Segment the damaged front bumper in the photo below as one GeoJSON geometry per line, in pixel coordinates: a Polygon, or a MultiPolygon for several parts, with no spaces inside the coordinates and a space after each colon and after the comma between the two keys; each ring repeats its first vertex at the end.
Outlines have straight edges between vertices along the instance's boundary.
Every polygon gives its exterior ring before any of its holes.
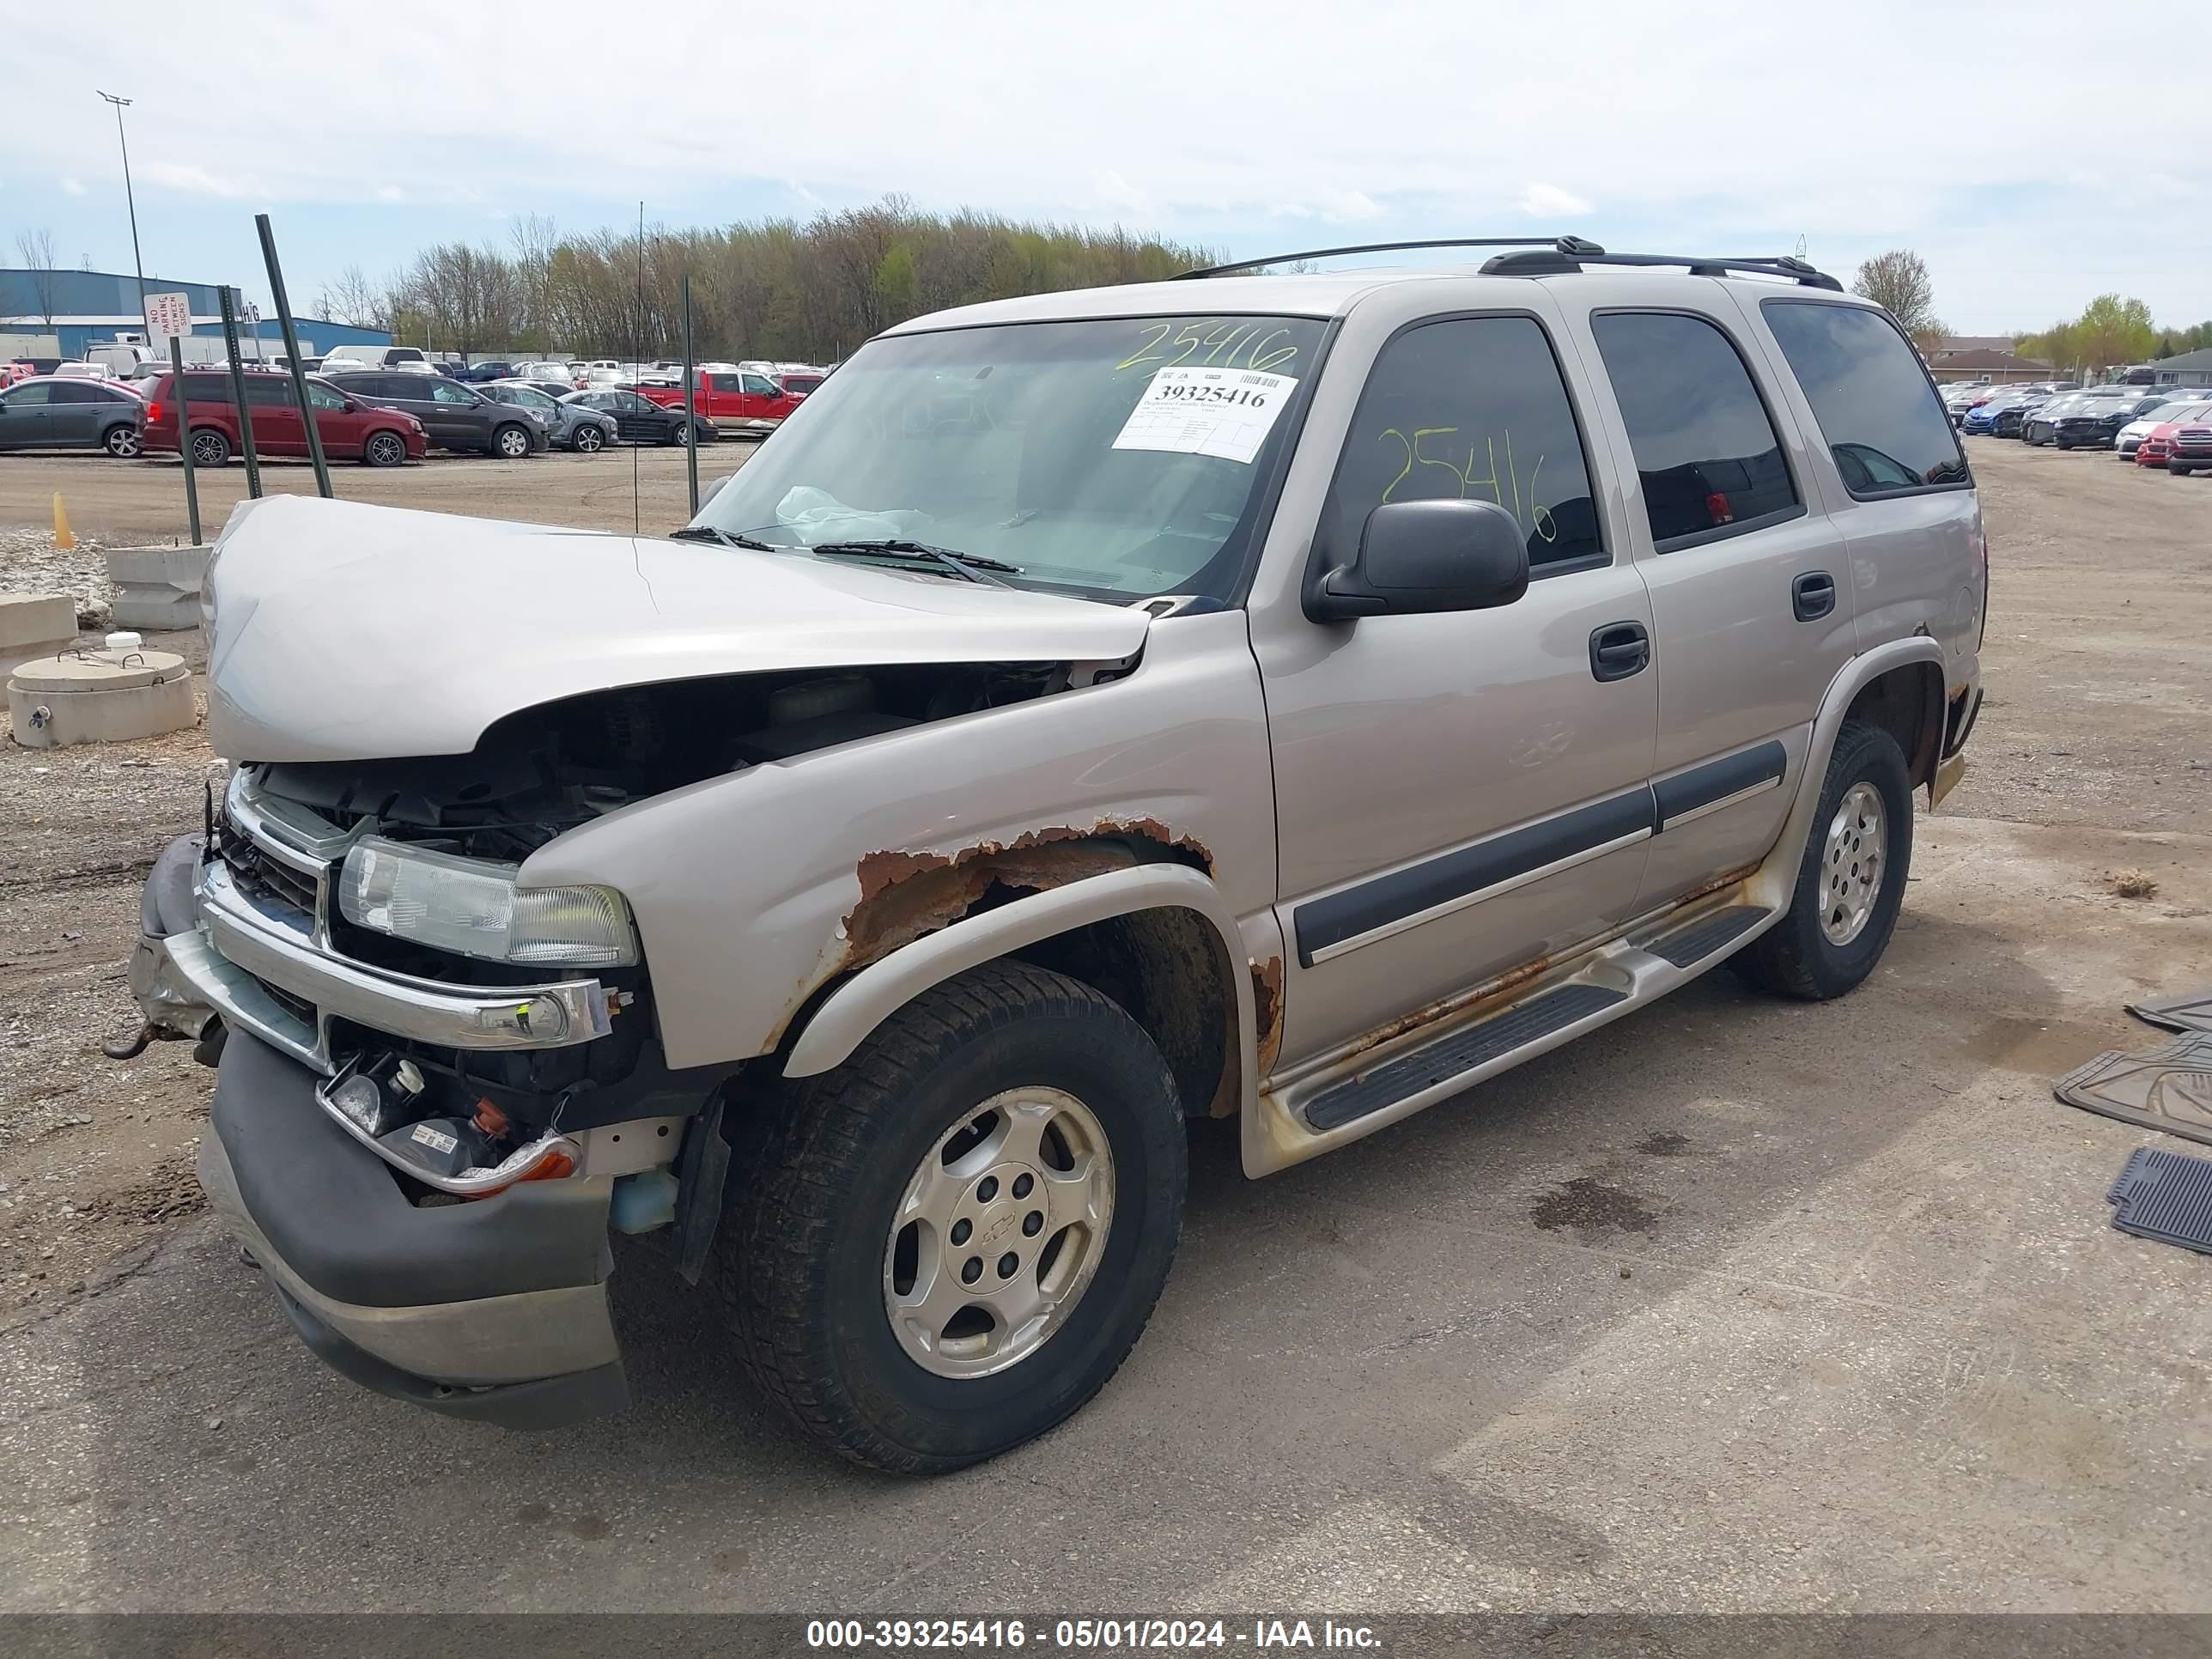
{"type": "MultiPolygon", "coordinates": [[[[684,1119],[650,1116],[529,1143],[494,1168],[447,1176],[416,1168],[353,1121],[330,1096],[354,1071],[362,1043],[388,1036],[465,1053],[562,1048],[608,1034],[610,1001],[597,979],[495,989],[416,979],[342,957],[330,947],[320,881],[303,852],[297,870],[316,890],[311,908],[249,889],[194,836],[170,844],[148,880],[130,980],[148,1022],[140,1036],[198,1039],[200,1057],[219,1066],[210,1129],[202,1139],[198,1175],[212,1206],[269,1276],[287,1316],[313,1352],[362,1386],[447,1414],[524,1429],[556,1426],[624,1406],[629,1397],[606,1306],[610,1222],[640,1207],[614,1202],[617,1185],[666,1164],[684,1119]],[[532,1180],[526,1169],[549,1139],[567,1153],[569,1176],[532,1180]]],[[[265,857],[294,850],[257,821],[253,843],[265,857]]]]}
{"type": "Polygon", "coordinates": [[[625,1406],[629,1397],[608,1309],[610,1178],[523,1182],[483,1201],[422,1206],[412,1201],[382,1161],[343,1132],[315,1100],[316,1073],[248,1034],[234,1031],[223,1046],[210,1132],[202,1139],[199,1177],[216,1211],[269,1275],[288,1316],[312,1350],[367,1388],[447,1414],[520,1429],[554,1428],[625,1406]]]}

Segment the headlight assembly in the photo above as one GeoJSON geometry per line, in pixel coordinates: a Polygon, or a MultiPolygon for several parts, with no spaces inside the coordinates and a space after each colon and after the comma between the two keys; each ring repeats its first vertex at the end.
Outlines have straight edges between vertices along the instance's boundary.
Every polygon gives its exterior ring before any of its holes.
{"type": "Polygon", "coordinates": [[[343,863],[337,895],[341,914],[356,925],[410,941],[486,960],[517,964],[607,967],[635,963],[639,959],[635,929],[624,900],[611,889],[592,886],[526,888],[515,883],[516,866],[461,858],[371,836],[355,845],[343,863]]]}

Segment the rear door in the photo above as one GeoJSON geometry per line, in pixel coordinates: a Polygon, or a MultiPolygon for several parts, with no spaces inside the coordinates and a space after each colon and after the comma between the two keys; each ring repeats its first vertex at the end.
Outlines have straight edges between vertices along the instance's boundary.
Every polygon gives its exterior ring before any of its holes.
{"type": "Polygon", "coordinates": [[[1759,349],[1747,349],[1722,283],[1702,281],[1688,293],[1719,302],[1717,309],[1597,307],[1584,316],[1609,417],[1633,461],[1641,499],[1629,530],[1652,605],[1659,705],[1653,783],[1659,817],[1638,908],[1648,910],[1762,857],[1778,837],[1809,746],[1811,724],[1826,686],[1855,652],[1852,600],[1841,535],[1806,487],[1806,448],[1759,349]]]}
{"type": "Polygon", "coordinates": [[[53,383],[47,409],[48,442],[61,447],[88,447],[97,446],[109,398],[113,395],[91,383],[69,380],[53,383]]]}
{"type": "Polygon", "coordinates": [[[295,456],[307,453],[305,430],[289,376],[255,373],[245,377],[247,404],[257,450],[264,453],[295,456]]]}
{"type": "Polygon", "coordinates": [[[1952,657],[1978,650],[1985,574],[1979,510],[1967,464],[1917,353],[1885,312],[1794,295],[1743,307],[1768,331],[1806,428],[1823,440],[1813,458],[1816,474],[1847,544],[1857,647],[1862,652],[1929,628],[1943,639],[1952,657]]]}
{"type": "Polygon", "coordinates": [[[0,397],[0,449],[17,449],[43,447],[50,441],[49,404],[53,387],[58,383],[41,380],[21,384],[0,397]]]}

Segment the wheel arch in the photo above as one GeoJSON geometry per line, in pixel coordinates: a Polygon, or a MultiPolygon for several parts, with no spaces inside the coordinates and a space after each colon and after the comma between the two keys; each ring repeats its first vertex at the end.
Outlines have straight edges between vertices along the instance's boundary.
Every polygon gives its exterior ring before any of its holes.
{"type": "Polygon", "coordinates": [[[1933,776],[1934,754],[1940,747],[1945,713],[1942,647],[1927,634],[1886,642],[1851,659],[1832,680],[1815,716],[1806,759],[1783,832],[1747,886],[1751,901],[1779,915],[1789,904],[1835,744],[1844,722],[1863,712],[1881,721],[1900,718],[1899,710],[1920,708],[1922,720],[1933,719],[1933,738],[1915,729],[1911,744],[1899,740],[1907,757],[1908,780],[1915,787],[1933,776]],[[1918,749],[1924,744],[1929,754],[1927,778],[1914,771],[1918,749]]]}
{"type": "MultiPolygon", "coordinates": [[[[1179,861],[1133,862],[1091,872],[1073,849],[1064,860],[1073,878],[958,915],[836,981],[793,1029],[781,1069],[788,1078],[819,1074],[842,1064],[890,1013],[930,988],[982,963],[1012,957],[1084,979],[1115,998],[1163,1049],[1188,1114],[1233,1115],[1249,1103],[1256,1088],[1259,1007],[1263,993],[1279,1003],[1264,969],[1244,962],[1237,920],[1206,872],[1179,861]]],[[[1054,847],[1098,851],[1103,843],[1062,842],[1054,847]]]]}
{"type": "Polygon", "coordinates": [[[1917,789],[1932,782],[1939,757],[1945,724],[1944,677],[1939,657],[1922,657],[1891,667],[1877,674],[1851,695],[1844,719],[1863,720],[1889,732],[1906,759],[1908,781],[1917,789]]]}

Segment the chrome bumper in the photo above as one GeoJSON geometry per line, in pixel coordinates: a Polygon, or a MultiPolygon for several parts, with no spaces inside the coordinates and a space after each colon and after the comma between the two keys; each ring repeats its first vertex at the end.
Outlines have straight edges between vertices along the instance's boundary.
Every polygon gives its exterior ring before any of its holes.
{"type": "Polygon", "coordinates": [[[204,1006],[325,1076],[338,1069],[330,1042],[331,1019],[343,1019],[378,1032],[445,1048],[474,1050],[550,1049],[587,1042],[611,1031],[607,990],[594,978],[497,989],[459,987],[380,969],[338,957],[287,916],[258,905],[220,863],[204,866],[196,891],[199,928],[152,943],[167,951],[167,969],[157,975],[180,1000],[204,1006]],[[306,1018],[270,993],[270,986],[312,1006],[313,1018],[306,1018]]]}

